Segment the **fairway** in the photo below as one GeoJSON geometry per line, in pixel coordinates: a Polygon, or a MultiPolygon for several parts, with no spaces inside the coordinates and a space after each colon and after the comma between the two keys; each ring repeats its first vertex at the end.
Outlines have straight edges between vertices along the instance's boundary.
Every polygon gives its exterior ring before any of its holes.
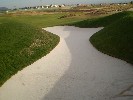
{"type": "Polygon", "coordinates": [[[6,22],[6,21],[8,22],[10,20],[18,21],[19,22],[29,24],[31,25],[39,28],[51,26],[61,25],[68,24],[75,22],[81,21],[87,19],[88,17],[81,13],[76,13],[76,16],[72,17],[74,16],[71,17],[60,19],[60,17],[65,15],[69,15],[72,13],[52,13],[54,14],[50,14],[36,15],[10,15],[0,16],[0,22],[6,22]]]}

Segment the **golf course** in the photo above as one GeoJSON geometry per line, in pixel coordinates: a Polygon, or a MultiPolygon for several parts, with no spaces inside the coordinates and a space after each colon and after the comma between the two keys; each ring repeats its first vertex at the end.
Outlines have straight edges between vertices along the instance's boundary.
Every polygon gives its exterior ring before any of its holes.
{"type": "Polygon", "coordinates": [[[54,13],[49,13],[37,15],[38,14],[33,15],[6,14],[0,15],[0,100],[14,100],[17,98],[16,100],[99,100],[131,100],[133,95],[132,91],[133,75],[133,11],[124,11],[116,13],[100,15],[88,15],[80,12],[54,13]],[[10,90],[13,91],[14,88],[16,92],[6,92],[10,90]],[[77,90],[81,90],[80,92],[77,90]],[[129,93],[126,91],[130,91],[129,93]],[[123,95],[125,98],[123,99],[123,95]]]}

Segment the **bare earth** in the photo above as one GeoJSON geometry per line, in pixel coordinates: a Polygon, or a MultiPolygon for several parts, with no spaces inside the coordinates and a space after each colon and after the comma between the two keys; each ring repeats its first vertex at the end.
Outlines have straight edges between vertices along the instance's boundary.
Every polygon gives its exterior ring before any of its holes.
{"type": "Polygon", "coordinates": [[[51,53],[37,61],[31,65],[19,72],[7,81],[0,89],[0,100],[133,100],[133,66],[123,61],[109,56],[101,53],[94,48],[89,42],[89,37],[93,34],[102,29],[103,28],[78,28],[70,26],[57,26],[53,27],[44,28],[44,29],[60,36],[60,42],[57,46],[51,53]]]}

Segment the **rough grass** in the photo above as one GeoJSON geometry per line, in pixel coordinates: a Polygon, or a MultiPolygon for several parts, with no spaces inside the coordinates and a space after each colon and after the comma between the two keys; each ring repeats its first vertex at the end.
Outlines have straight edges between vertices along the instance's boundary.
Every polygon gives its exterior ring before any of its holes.
{"type": "Polygon", "coordinates": [[[0,26],[0,86],[9,78],[20,70],[21,70],[28,65],[29,65],[38,59],[47,54],[57,45],[59,41],[59,37],[51,33],[49,33],[45,31],[40,30],[32,26],[27,24],[14,21],[6,21],[6,23],[1,23],[0,26]]]}
{"type": "Polygon", "coordinates": [[[95,19],[91,19],[79,22],[77,22],[70,25],[73,25],[79,27],[105,27],[105,28],[98,32],[93,35],[90,39],[90,41],[94,47],[98,49],[100,51],[111,56],[116,57],[120,59],[124,60],[132,64],[133,64],[133,12],[123,12],[115,14],[109,16],[95,19]]]}

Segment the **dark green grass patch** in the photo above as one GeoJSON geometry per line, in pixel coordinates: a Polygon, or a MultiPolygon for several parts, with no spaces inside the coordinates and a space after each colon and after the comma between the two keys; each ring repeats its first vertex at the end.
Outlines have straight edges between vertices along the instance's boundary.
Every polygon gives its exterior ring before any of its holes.
{"type": "Polygon", "coordinates": [[[111,24],[95,34],[90,38],[90,41],[93,45],[95,47],[100,51],[114,57],[116,57],[126,61],[132,64],[133,64],[133,17],[132,15],[133,13],[129,12],[131,13],[127,16],[117,20],[117,21],[111,24]]]}
{"type": "Polygon", "coordinates": [[[32,64],[35,61],[43,56],[47,54],[57,45],[59,41],[59,37],[53,34],[36,28],[30,25],[13,21],[8,21],[10,20],[3,22],[0,25],[0,86],[9,78],[20,70],[21,70],[28,65],[32,64]]]}

